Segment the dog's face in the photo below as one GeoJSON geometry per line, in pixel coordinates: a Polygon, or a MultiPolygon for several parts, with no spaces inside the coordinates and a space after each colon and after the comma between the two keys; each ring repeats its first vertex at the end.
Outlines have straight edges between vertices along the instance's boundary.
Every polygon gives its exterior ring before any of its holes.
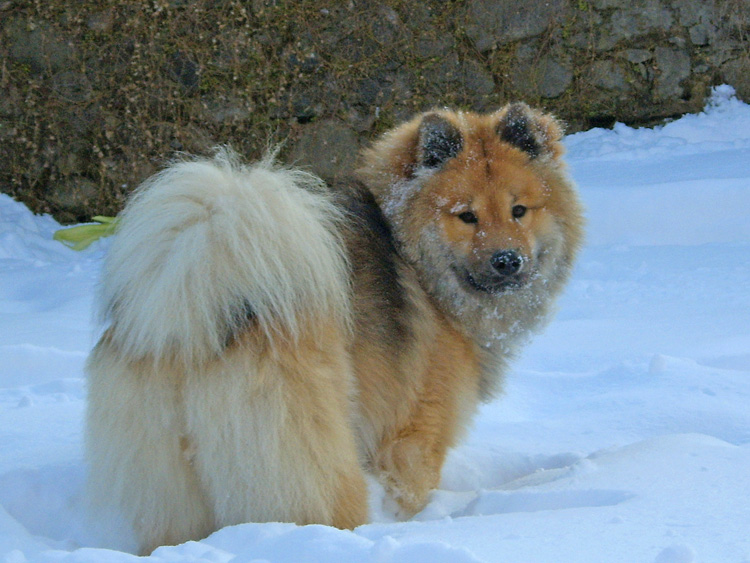
{"type": "Polygon", "coordinates": [[[500,146],[492,147],[468,147],[450,163],[446,163],[445,170],[429,179],[423,188],[429,196],[424,202],[435,219],[444,245],[448,247],[452,258],[451,271],[468,291],[496,294],[524,287],[539,274],[539,262],[545,248],[543,241],[545,235],[552,227],[547,207],[549,192],[541,178],[531,170],[519,155],[510,154],[500,146]],[[479,150],[489,153],[481,156],[475,153],[479,150]]]}
{"type": "Polygon", "coordinates": [[[535,111],[522,104],[512,104],[495,113],[487,115],[441,111],[426,114],[398,129],[375,145],[365,156],[378,175],[362,169],[393,228],[404,254],[422,272],[424,280],[445,296],[460,291],[480,298],[501,295],[528,287],[535,281],[552,282],[565,276],[581,237],[581,212],[576,195],[565,177],[562,162],[561,130],[553,118],[535,111]]]}

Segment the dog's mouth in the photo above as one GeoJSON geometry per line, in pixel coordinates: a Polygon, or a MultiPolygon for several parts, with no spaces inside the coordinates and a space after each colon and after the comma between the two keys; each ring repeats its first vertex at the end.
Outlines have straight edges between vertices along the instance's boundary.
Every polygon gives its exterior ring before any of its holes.
{"type": "Polygon", "coordinates": [[[460,281],[469,288],[474,291],[487,294],[496,295],[520,289],[526,286],[530,279],[530,275],[523,273],[510,276],[505,276],[495,275],[478,277],[473,274],[467,269],[460,270],[454,267],[454,271],[460,281]]]}

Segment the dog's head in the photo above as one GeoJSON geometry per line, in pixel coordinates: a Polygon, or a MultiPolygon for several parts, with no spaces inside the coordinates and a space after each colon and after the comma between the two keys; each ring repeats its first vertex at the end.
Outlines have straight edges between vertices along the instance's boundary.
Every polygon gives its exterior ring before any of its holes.
{"type": "Polygon", "coordinates": [[[554,117],[536,111],[521,103],[514,103],[488,115],[442,111],[427,113],[385,135],[367,152],[360,174],[372,191],[390,222],[404,256],[441,292],[461,290],[477,296],[500,295],[529,286],[536,280],[547,283],[564,278],[580,242],[582,218],[577,196],[565,173],[562,161],[561,129],[554,117]]]}

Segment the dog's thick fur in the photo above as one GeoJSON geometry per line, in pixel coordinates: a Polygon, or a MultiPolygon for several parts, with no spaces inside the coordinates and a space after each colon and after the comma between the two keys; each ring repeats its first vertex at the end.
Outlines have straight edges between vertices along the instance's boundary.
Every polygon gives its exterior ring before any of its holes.
{"type": "Polygon", "coordinates": [[[531,330],[541,325],[569,274],[582,234],[582,211],[561,159],[560,129],[555,119],[517,103],[489,115],[440,111],[424,114],[388,133],[365,152],[357,180],[327,189],[315,176],[276,165],[271,157],[251,166],[241,165],[230,151],[220,150],[214,158],[179,161],[148,181],[128,204],[105,265],[101,306],[108,326],[87,364],[90,377],[87,440],[92,497],[117,506],[133,524],[143,553],[163,544],[198,539],[223,526],[250,521],[288,521],[351,528],[366,522],[368,511],[364,471],[376,475],[407,516],[421,510],[439,479],[446,452],[460,438],[479,402],[497,393],[506,364],[531,330]]]}

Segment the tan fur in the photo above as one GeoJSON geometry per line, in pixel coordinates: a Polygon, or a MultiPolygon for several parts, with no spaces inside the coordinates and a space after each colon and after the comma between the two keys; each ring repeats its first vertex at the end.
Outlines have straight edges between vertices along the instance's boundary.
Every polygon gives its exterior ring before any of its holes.
{"type": "Polygon", "coordinates": [[[582,236],[582,212],[561,160],[560,129],[554,119],[520,104],[486,115],[441,111],[418,117],[385,135],[364,153],[358,175],[365,189],[352,185],[334,190],[350,208],[342,213],[318,187],[298,189],[310,179],[262,162],[258,171],[222,160],[170,171],[148,185],[124,217],[147,232],[125,227],[108,265],[105,294],[111,325],[89,359],[90,395],[87,430],[92,496],[117,505],[132,522],[144,554],[158,545],[199,538],[222,526],[248,521],[289,521],[352,528],[367,521],[365,471],[374,472],[407,517],[421,510],[439,481],[446,452],[460,440],[479,402],[499,392],[503,370],[530,333],[546,321],[551,304],[567,278],[582,236]],[[479,290],[470,283],[495,275],[488,265],[499,250],[510,249],[523,257],[517,290],[479,290]],[[168,230],[159,230],[154,212],[143,201],[157,201],[160,214],[178,208],[168,230]],[[264,195],[267,172],[286,196],[264,195]],[[129,271],[158,282],[156,290],[126,286],[141,283],[129,271]],[[512,217],[511,210],[521,204],[527,209],[522,217],[512,217]],[[179,171],[204,174],[205,180],[179,176],[179,171]],[[467,210],[478,216],[475,223],[459,218],[467,210]],[[264,245],[250,245],[248,237],[263,236],[264,245]],[[148,311],[166,297],[168,309],[148,311]],[[162,262],[167,256],[177,268],[169,272],[162,262]],[[160,252],[139,248],[151,240],[160,252]],[[367,204],[367,192],[374,195],[378,207],[367,204]],[[212,199],[213,189],[223,194],[221,201],[212,199]],[[344,253],[349,273],[341,274],[344,253]],[[181,318],[194,323],[181,329],[181,318]]]}
{"type": "Polygon", "coordinates": [[[107,335],[97,347],[89,361],[90,383],[88,449],[98,453],[90,492],[107,500],[113,497],[121,499],[123,511],[134,524],[143,554],[164,543],[178,543],[202,537],[219,527],[251,521],[294,521],[301,524],[319,523],[350,529],[367,520],[366,491],[352,427],[350,403],[353,387],[349,358],[344,347],[347,340],[337,325],[320,320],[306,330],[308,337],[271,346],[265,334],[248,332],[221,357],[193,371],[173,362],[154,362],[148,359],[135,363],[120,363],[107,335]]]}
{"type": "Polygon", "coordinates": [[[573,189],[564,174],[560,128],[552,118],[529,109],[536,131],[547,149],[537,161],[499,139],[495,130],[505,110],[491,115],[438,112],[463,132],[464,150],[439,172],[420,179],[415,171],[419,157],[418,129],[423,115],[387,134],[365,153],[359,173],[389,219],[407,262],[413,267],[404,277],[413,279],[412,299],[422,310],[414,316],[424,325],[415,331],[425,339],[414,347],[416,358],[368,370],[378,356],[368,338],[356,340],[354,355],[362,392],[361,402],[373,428],[382,429],[376,439],[375,467],[386,486],[408,515],[424,507],[429,491],[437,485],[445,453],[460,437],[481,396],[487,398],[496,393],[506,358],[511,358],[530,330],[545,320],[550,303],[567,276],[582,236],[582,213],[573,189]],[[434,246],[434,240],[423,241],[425,234],[433,234],[434,224],[450,251],[472,261],[486,261],[493,249],[510,246],[531,255],[542,239],[553,239],[558,262],[551,265],[542,282],[516,295],[507,295],[503,303],[465,298],[453,284],[437,284],[442,273],[423,260],[427,247],[434,246]],[[471,206],[483,219],[481,229],[456,220],[455,213],[471,206]],[[522,221],[513,221],[507,211],[518,201],[531,209],[522,221]],[[394,381],[410,381],[407,390],[394,385],[394,381]]]}

